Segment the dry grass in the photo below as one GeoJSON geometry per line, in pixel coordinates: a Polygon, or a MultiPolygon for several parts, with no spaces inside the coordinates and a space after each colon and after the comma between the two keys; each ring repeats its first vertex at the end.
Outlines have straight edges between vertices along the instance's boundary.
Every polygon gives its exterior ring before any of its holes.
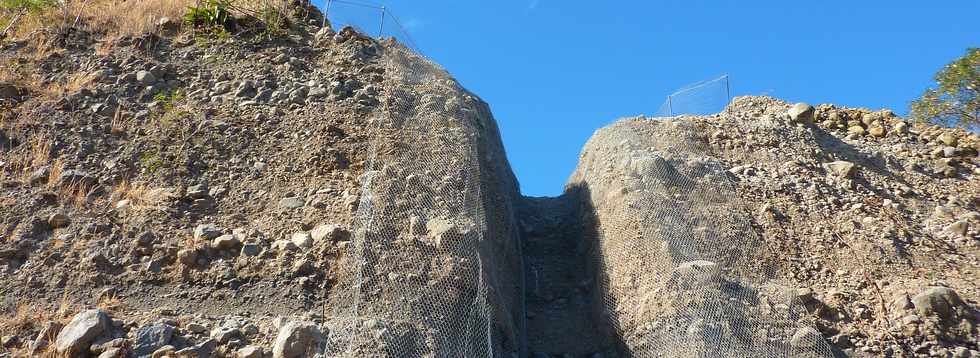
{"type": "Polygon", "coordinates": [[[33,170],[40,168],[49,163],[51,159],[51,150],[52,142],[50,138],[44,135],[37,134],[29,138],[28,143],[20,145],[15,149],[9,152],[9,156],[5,160],[6,163],[4,167],[6,170],[15,176],[20,175],[21,182],[29,183],[31,174],[33,170]]]}
{"type": "MultiPolygon", "coordinates": [[[[110,197],[117,201],[128,200],[131,210],[164,210],[167,202],[174,198],[174,194],[163,188],[153,188],[144,183],[132,183],[127,180],[123,180],[116,185],[113,189],[110,197]]],[[[110,203],[110,205],[115,206],[116,202],[110,203]]]]}
{"type": "MultiPolygon", "coordinates": [[[[55,321],[65,325],[76,311],[75,307],[68,298],[68,292],[65,292],[57,307],[53,310],[46,306],[42,305],[23,303],[18,304],[14,314],[6,318],[0,318],[0,334],[22,334],[39,330],[48,322],[55,321]]],[[[43,352],[30,352],[26,346],[12,351],[14,357],[30,357],[59,358],[68,357],[68,355],[56,352],[53,342],[58,332],[51,332],[47,338],[49,343],[43,352]]]]}
{"type": "Polygon", "coordinates": [[[55,189],[59,184],[59,179],[64,171],[64,162],[58,158],[50,167],[49,172],[48,179],[45,185],[48,189],[55,189]]]}
{"type": "MultiPolygon", "coordinates": [[[[9,31],[8,37],[19,39],[34,38],[37,33],[60,33],[61,30],[76,26],[92,32],[112,36],[135,36],[157,31],[159,19],[166,17],[177,23],[181,22],[189,7],[200,6],[202,2],[197,0],[65,0],[38,12],[25,14],[9,31]]],[[[261,18],[263,14],[288,14],[287,2],[280,0],[231,0],[231,12],[237,16],[247,15],[261,18]]],[[[14,9],[0,10],[0,18],[10,20],[21,11],[14,9]]]]}
{"type": "MultiPolygon", "coordinates": [[[[58,33],[62,30],[77,25],[91,32],[115,36],[125,36],[138,35],[156,30],[157,24],[160,18],[167,17],[179,22],[189,6],[195,5],[195,0],[132,0],[128,1],[108,0],[65,0],[61,3],[47,8],[39,12],[22,17],[10,31],[7,36],[19,39],[25,39],[39,33],[58,33]]],[[[13,13],[8,11],[7,17],[12,17],[13,13]]]]}

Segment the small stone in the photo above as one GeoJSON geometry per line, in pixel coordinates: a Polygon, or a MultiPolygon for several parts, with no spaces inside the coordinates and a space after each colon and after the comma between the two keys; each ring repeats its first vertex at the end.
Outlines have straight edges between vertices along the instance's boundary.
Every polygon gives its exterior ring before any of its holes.
{"type": "Polygon", "coordinates": [[[904,134],[908,132],[908,125],[905,121],[901,121],[901,122],[896,123],[893,127],[894,132],[900,134],[904,134]]]}
{"type": "Polygon", "coordinates": [[[100,358],[126,358],[126,353],[125,349],[117,347],[113,347],[105,350],[97,357],[100,358]]]}
{"type": "Polygon", "coordinates": [[[197,250],[193,249],[183,249],[177,252],[178,261],[182,264],[186,266],[192,266],[196,264],[199,256],[197,250]]]}
{"type": "Polygon", "coordinates": [[[6,335],[1,337],[0,338],[0,347],[7,348],[11,348],[15,345],[17,344],[17,337],[12,335],[6,335]]]}
{"type": "Polygon", "coordinates": [[[860,126],[850,126],[852,127],[848,127],[848,133],[860,136],[865,134],[865,128],[860,126]]]}
{"type": "Polygon", "coordinates": [[[262,358],[264,355],[264,351],[262,347],[250,345],[238,350],[236,354],[238,358],[262,358]]]}
{"type": "Polygon", "coordinates": [[[823,338],[819,331],[811,327],[806,327],[797,330],[790,339],[790,344],[794,349],[799,350],[809,351],[821,346],[823,343],[823,338]]]}
{"type": "Polygon", "coordinates": [[[194,238],[202,240],[212,240],[216,238],[222,234],[221,230],[216,226],[212,224],[203,224],[197,226],[194,231],[194,238]]]}
{"type": "Polygon", "coordinates": [[[282,198],[279,202],[279,206],[284,209],[290,210],[295,209],[302,208],[305,204],[304,199],[297,197],[288,197],[282,198]]]}
{"type": "Polygon", "coordinates": [[[97,337],[108,329],[111,320],[106,313],[98,309],[93,309],[78,313],[72,319],[61,331],[56,338],[55,347],[58,352],[63,354],[72,355],[87,351],[92,341],[97,337]]]}
{"type": "Polygon", "coordinates": [[[67,226],[69,222],[69,218],[65,214],[61,213],[56,213],[49,216],[47,220],[48,224],[53,228],[57,229],[58,228],[62,228],[67,226]]]}
{"type": "Polygon", "coordinates": [[[879,138],[885,137],[886,133],[885,128],[882,126],[873,126],[868,129],[868,133],[872,136],[879,138]]]}
{"type": "Polygon", "coordinates": [[[310,349],[313,349],[315,345],[322,341],[323,337],[320,330],[315,324],[308,322],[302,322],[292,321],[285,324],[280,328],[273,347],[273,358],[293,358],[304,357],[310,349]]]}
{"type": "Polygon", "coordinates": [[[836,162],[825,163],[822,165],[826,172],[833,177],[839,179],[847,179],[851,178],[854,173],[855,169],[855,165],[853,163],[846,161],[834,161],[836,162]]]}
{"type": "Polygon", "coordinates": [[[964,220],[959,220],[945,227],[944,230],[946,232],[954,235],[965,236],[967,233],[969,226],[968,221],[964,220]]]}
{"type": "Polygon", "coordinates": [[[194,322],[192,322],[187,324],[185,328],[189,331],[195,333],[201,334],[207,332],[207,327],[201,324],[194,322]]]}
{"type": "Polygon", "coordinates": [[[91,187],[98,183],[98,179],[84,171],[78,170],[67,170],[62,172],[58,179],[58,185],[63,187],[68,186],[75,185],[83,187],[91,187]]]}
{"type": "Polygon", "coordinates": [[[943,143],[948,146],[952,146],[953,147],[957,146],[958,142],[958,138],[955,135],[948,131],[941,133],[937,139],[938,139],[943,143]]]}
{"type": "Polygon", "coordinates": [[[219,343],[223,344],[229,341],[234,338],[240,337],[241,333],[239,329],[235,327],[228,327],[222,326],[214,329],[211,333],[211,338],[219,343]]]}
{"type": "Polygon", "coordinates": [[[719,266],[714,262],[703,260],[696,260],[680,264],[674,271],[674,278],[681,283],[688,285],[711,285],[720,282],[721,278],[721,271],[719,266]]]}
{"type": "Polygon", "coordinates": [[[157,80],[156,76],[150,71],[141,70],[136,73],[136,81],[145,86],[149,86],[155,84],[157,80]]]}
{"type": "Polygon", "coordinates": [[[208,196],[209,189],[206,184],[199,184],[188,187],[186,194],[188,198],[195,199],[202,199],[208,196]]]}
{"type": "Polygon", "coordinates": [[[943,146],[945,147],[941,147],[941,153],[942,157],[947,158],[951,158],[957,156],[958,153],[957,148],[948,146],[943,146]]]}
{"type": "Polygon", "coordinates": [[[292,235],[290,241],[295,245],[300,248],[310,248],[313,244],[313,238],[309,233],[305,232],[297,232],[292,235]]]}
{"type": "Polygon", "coordinates": [[[323,242],[324,240],[337,241],[343,241],[348,240],[349,232],[339,225],[331,224],[325,224],[314,228],[311,232],[312,239],[316,242],[323,242]]]}
{"type": "Polygon", "coordinates": [[[812,122],[814,113],[814,107],[806,103],[797,103],[788,110],[788,113],[792,122],[812,122]]]}
{"type": "Polygon", "coordinates": [[[161,347],[154,351],[150,355],[151,358],[167,358],[175,354],[176,348],[171,345],[166,345],[161,347]]]}
{"type": "Polygon", "coordinates": [[[261,253],[261,248],[259,244],[255,242],[245,242],[242,247],[240,254],[244,256],[252,257],[257,256],[261,253]]]}
{"type": "Polygon", "coordinates": [[[237,247],[241,244],[238,238],[231,234],[226,234],[218,237],[214,239],[212,243],[212,247],[221,250],[229,250],[237,247]]]}

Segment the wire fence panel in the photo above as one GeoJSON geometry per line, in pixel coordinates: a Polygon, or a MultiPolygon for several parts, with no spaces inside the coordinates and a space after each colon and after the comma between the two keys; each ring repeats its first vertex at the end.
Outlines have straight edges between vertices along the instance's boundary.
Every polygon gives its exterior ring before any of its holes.
{"type": "Polygon", "coordinates": [[[695,83],[684,87],[669,95],[656,113],[656,117],[670,117],[680,115],[711,115],[723,111],[731,99],[731,89],[729,77],[725,75],[715,79],[695,83]]]}

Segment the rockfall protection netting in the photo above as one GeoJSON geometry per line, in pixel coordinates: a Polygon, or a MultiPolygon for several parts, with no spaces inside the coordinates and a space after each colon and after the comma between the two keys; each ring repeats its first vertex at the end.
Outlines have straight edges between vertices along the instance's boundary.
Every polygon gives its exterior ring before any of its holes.
{"type": "MultiPolygon", "coordinates": [[[[335,287],[331,288],[323,355],[330,357],[513,357],[527,354],[521,241],[513,210],[520,197],[488,106],[459,85],[440,67],[395,41],[366,39],[370,52],[377,53],[384,70],[377,109],[371,114],[369,163],[363,176],[351,250],[341,261],[335,287]]],[[[712,158],[703,133],[685,117],[623,120],[598,131],[587,144],[568,186],[577,196],[592,265],[598,279],[591,291],[602,305],[595,310],[613,331],[595,333],[613,335],[619,357],[832,357],[820,333],[808,326],[789,282],[782,282],[767,256],[773,256],[753,230],[723,165],[712,158]]],[[[720,110],[728,100],[726,79],[679,92],[671,98],[671,112],[702,114],[720,110]]]]}
{"type": "Polygon", "coordinates": [[[523,303],[520,243],[513,216],[518,191],[487,104],[467,92],[441,68],[392,40],[375,43],[385,70],[378,108],[371,123],[369,166],[362,180],[352,251],[343,266],[332,298],[325,355],[343,357],[512,357],[522,344],[523,303]]]}
{"type": "Polygon", "coordinates": [[[729,75],[724,75],[717,78],[687,85],[667,96],[665,100],[656,113],[656,117],[671,117],[681,115],[710,115],[722,112],[731,100],[731,87],[729,75]]]}
{"type": "Polygon", "coordinates": [[[642,118],[623,120],[597,131],[585,146],[578,168],[569,181],[568,188],[580,196],[583,207],[580,214],[594,230],[587,234],[593,242],[590,255],[598,278],[594,291],[603,305],[600,316],[614,328],[622,355],[634,357],[830,357],[831,351],[819,332],[805,324],[803,308],[796,301],[791,284],[779,280],[775,268],[767,263],[772,255],[752,229],[748,214],[743,211],[725,167],[711,157],[704,133],[683,117],[650,119],[642,118]]]}

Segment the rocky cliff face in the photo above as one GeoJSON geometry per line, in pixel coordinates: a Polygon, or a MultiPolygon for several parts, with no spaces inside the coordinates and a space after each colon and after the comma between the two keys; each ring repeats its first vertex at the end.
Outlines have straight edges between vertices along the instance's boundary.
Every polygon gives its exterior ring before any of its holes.
{"type": "Polygon", "coordinates": [[[0,356],[168,354],[178,356],[510,356],[642,356],[656,352],[683,356],[749,353],[756,355],[817,354],[969,356],[977,354],[979,175],[975,133],[908,123],[886,111],[788,104],[768,97],[739,97],[719,116],[623,120],[596,132],[562,198],[521,198],[488,105],[459,85],[440,67],[392,41],[371,39],[350,29],[321,28],[319,14],[297,3],[287,30],[273,38],[246,31],[229,36],[204,33],[161,19],[153,31],[118,37],[83,26],[50,42],[16,37],[0,46],[0,288],[0,356]]]}

